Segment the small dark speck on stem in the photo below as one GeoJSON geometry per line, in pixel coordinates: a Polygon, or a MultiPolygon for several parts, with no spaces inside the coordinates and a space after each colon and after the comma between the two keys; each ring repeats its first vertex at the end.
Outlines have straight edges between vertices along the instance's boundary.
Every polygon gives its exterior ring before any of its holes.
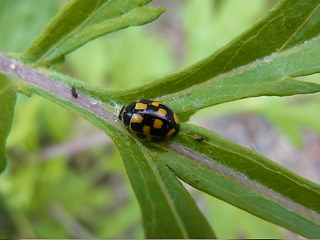
{"type": "Polygon", "coordinates": [[[200,142],[204,140],[204,138],[202,137],[196,137],[195,140],[200,142]]]}
{"type": "Polygon", "coordinates": [[[75,88],[76,87],[72,87],[71,92],[73,97],[77,98],[78,96],[78,94],[75,88]]]}

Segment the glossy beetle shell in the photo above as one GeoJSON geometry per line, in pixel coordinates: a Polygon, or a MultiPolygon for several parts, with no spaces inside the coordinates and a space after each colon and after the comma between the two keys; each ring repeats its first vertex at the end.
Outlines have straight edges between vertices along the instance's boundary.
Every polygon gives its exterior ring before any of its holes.
{"type": "Polygon", "coordinates": [[[130,132],[134,134],[138,137],[145,140],[150,141],[158,142],[165,141],[177,135],[180,129],[179,119],[175,113],[171,109],[160,103],[155,101],[143,99],[132,103],[122,108],[119,114],[119,118],[130,132]]]}

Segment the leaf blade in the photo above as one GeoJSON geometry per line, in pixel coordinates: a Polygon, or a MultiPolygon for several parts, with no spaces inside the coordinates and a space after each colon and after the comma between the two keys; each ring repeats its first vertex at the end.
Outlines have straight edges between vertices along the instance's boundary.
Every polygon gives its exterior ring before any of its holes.
{"type": "Polygon", "coordinates": [[[137,196],[143,214],[144,226],[147,238],[215,238],[213,231],[191,197],[169,169],[158,159],[152,155],[154,154],[138,141],[122,134],[116,134],[117,138],[115,141],[118,146],[126,167],[130,179],[137,196]],[[123,144],[125,139],[126,144],[123,144]]]}
{"type": "Polygon", "coordinates": [[[63,9],[59,12],[38,36],[26,51],[20,57],[29,63],[35,63],[39,65],[47,65],[60,60],[69,52],[94,39],[103,35],[125,28],[132,26],[139,26],[154,21],[163,13],[163,9],[145,6],[150,0],[126,2],[124,3],[118,0],[114,1],[108,0],[83,0],[79,1],[71,1],[65,5],[63,9]]]}
{"type": "Polygon", "coordinates": [[[303,178],[276,164],[261,155],[223,138],[220,136],[199,127],[188,124],[183,124],[182,131],[176,139],[175,143],[171,143],[169,146],[170,151],[166,148],[159,147],[159,151],[162,161],[180,178],[192,186],[213,196],[217,197],[257,216],[286,228],[303,236],[311,238],[316,238],[320,236],[320,230],[318,226],[320,222],[320,204],[318,200],[320,196],[320,186],[303,178]],[[201,142],[195,141],[195,137],[204,137],[204,141],[201,142]]]}
{"type": "MultiPolygon", "coordinates": [[[[282,2],[268,13],[258,23],[221,49],[204,59],[196,63],[191,67],[192,71],[188,68],[180,72],[163,78],[153,83],[145,85],[142,89],[147,95],[147,90],[153,93],[159,92],[157,96],[161,96],[184,89],[193,85],[198,84],[224,73],[231,71],[236,68],[246,65],[252,62],[270,55],[276,52],[280,52],[308,40],[318,36],[320,23],[320,10],[319,8],[320,2],[311,0],[305,1],[295,1],[287,0],[282,2]],[[159,85],[165,80],[166,84],[165,88],[159,88],[159,85]],[[301,28],[302,25],[307,25],[307,28],[301,28]],[[281,18],[285,15],[285,19],[281,18]]],[[[141,92],[141,88],[137,88],[133,89],[141,92]]]]}
{"type": "MultiPolygon", "coordinates": [[[[156,98],[156,100],[166,103],[170,107],[183,116],[191,114],[199,109],[218,104],[250,97],[269,96],[288,96],[298,94],[314,93],[320,91],[320,84],[297,80],[296,77],[312,74],[320,71],[320,59],[317,54],[320,50],[320,38],[316,38],[306,43],[304,43],[297,47],[285,51],[280,54],[274,54],[263,59],[232,71],[226,74],[220,75],[200,84],[194,85],[181,91],[156,98]]],[[[131,97],[129,93],[127,96],[121,95],[115,97],[120,101],[129,101],[131,97]]],[[[137,97],[144,98],[144,91],[137,97]]]]}
{"type": "Polygon", "coordinates": [[[0,119],[0,174],[4,171],[7,165],[7,159],[5,151],[5,147],[7,138],[10,131],[13,119],[14,106],[15,104],[16,98],[16,94],[14,90],[10,87],[10,83],[6,77],[2,74],[0,72],[0,114],[1,112],[0,119]]]}
{"type": "MultiPolygon", "coordinates": [[[[285,93],[279,93],[278,88],[282,86],[280,82],[272,87],[261,86],[260,91],[253,89],[252,84],[256,84],[256,79],[263,78],[266,71],[264,64],[268,61],[270,68],[268,73],[269,81],[274,83],[280,79],[308,75],[319,71],[319,59],[316,53],[320,50],[316,39],[320,32],[320,1],[294,1],[288,0],[282,2],[254,26],[227,45],[210,56],[179,72],[135,88],[112,93],[107,92],[99,94],[102,102],[105,96],[116,98],[119,104],[126,104],[137,99],[154,99],[162,101],[179,113],[185,113],[180,117],[184,120],[197,109],[221,103],[244,98],[262,96],[284,96],[296,94],[319,92],[319,84],[299,83],[293,80],[283,82],[287,85],[283,89],[288,86],[292,90],[285,93]],[[231,78],[232,73],[235,81],[234,89],[232,93],[233,97],[219,96],[223,89],[211,89],[215,94],[207,94],[207,98],[199,98],[202,93],[194,93],[194,86],[208,87],[211,83],[213,87],[219,81],[220,85],[224,84],[223,78],[231,78]],[[237,77],[241,77],[241,71],[250,71],[251,66],[257,70],[247,79],[247,87],[243,86],[243,81],[236,82],[237,77]],[[313,48],[308,51],[310,55],[307,59],[302,51],[308,50],[310,40],[313,48]],[[283,67],[285,72],[281,77],[272,75],[274,71],[280,73],[283,67]],[[239,87],[243,88],[239,94],[235,89],[239,87]],[[300,87],[305,88],[301,92],[300,87]],[[296,10],[301,8],[301,12],[296,10]],[[296,48],[301,48],[299,52],[296,48]],[[274,59],[278,59],[275,64],[274,59]]],[[[227,88],[225,92],[229,93],[231,90],[227,88]]]]}
{"type": "MultiPolygon", "coordinates": [[[[189,151],[186,155],[178,150],[165,145],[154,144],[150,145],[156,149],[162,161],[179,177],[191,185],[199,189],[224,200],[251,213],[296,232],[304,236],[316,238],[320,235],[318,225],[320,221],[318,200],[320,192],[319,186],[311,183],[297,176],[257,154],[206,130],[186,124],[182,124],[181,130],[174,143],[189,151]],[[221,167],[219,172],[210,167],[215,162],[215,166],[228,166],[227,171],[221,167]],[[191,161],[189,157],[190,150],[194,159],[201,158],[204,162],[191,161]],[[196,136],[206,138],[201,142],[194,141],[196,136]],[[281,180],[276,182],[266,177],[276,175],[275,180],[281,180]],[[243,185],[249,179],[251,185],[243,185]],[[211,161],[211,157],[215,157],[216,161],[211,161]],[[263,176],[255,174],[255,170],[263,176]],[[306,200],[311,199],[311,203],[306,200]],[[280,181],[281,185],[277,186],[280,181]],[[259,183],[259,187],[255,187],[259,183]]],[[[79,114],[106,132],[119,144],[123,144],[122,149],[130,148],[129,142],[133,139],[116,118],[117,110],[104,104],[102,108],[99,102],[93,100],[91,95],[85,91],[82,84],[77,85],[69,78],[56,74],[50,78],[37,70],[29,70],[17,63],[10,61],[15,65],[14,72],[10,67],[10,62],[4,66],[6,70],[11,69],[11,73],[28,73],[29,81],[35,85],[30,89],[34,92],[48,98],[79,114]],[[78,89],[79,98],[74,98],[71,93],[72,84],[78,89]]],[[[133,151],[134,164],[142,166],[146,165],[144,159],[141,163],[133,151]]],[[[140,144],[134,147],[139,149],[144,144],[140,144]]],[[[162,198],[169,195],[162,194],[162,198]]],[[[157,176],[156,180],[163,179],[157,176]]]]}

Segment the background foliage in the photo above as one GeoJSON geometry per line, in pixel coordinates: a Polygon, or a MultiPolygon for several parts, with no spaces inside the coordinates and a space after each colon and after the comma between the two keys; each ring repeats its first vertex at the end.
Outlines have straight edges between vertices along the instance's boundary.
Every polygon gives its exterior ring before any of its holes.
{"type": "MultiPolygon", "coordinates": [[[[7,143],[9,149],[10,167],[1,177],[0,194],[0,237],[42,238],[49,236],[53,238],[83,237],[110,238],[138,238],[143,236],[138,205],[130,189],[119,154],[108,139],[89,124],[56,105],[36,96],[30,98],[19,95],[17,102],[13,129],[7,143]]],[[[154,5],[159,4],[168,10],[162,20],[140,28],[128,29],[90,43],[68,56],[63,72],[99,86],[117,89],[134,86],[175,71],[200,59],[223,45],[248,27],[272,6],[271,1],[233,1],[187,0],[189,1],[154,1],[154,5]]],[[[314,95],[283,99],[260,99],[240,101],[200,111],[191,120],[207,127],[214,118],[236,118],[235,114],[259,115],[285,134],[296,147],[303,147],[304,134],[301,130],[301,126],[315,132],[320,133],[318,106],[319,94],[314,95]]],[[[41,1],[43,11],[38,11],[33,6],[39,2],[35,0],[0,1],[0,48],[8,51],[17,52],[25,50],[35,36],[58,10],[62,3],[54,0],[41,1]]],[[[207,216],[220,238],[261,237],[281,238],[290,236],[288,232],[213,198],[209,198],[194,190],[190,190],[207,216]]],[[[249,147],[255,146],[256,142],[249,142],[249,147]]],[[[236,127],[228,125],[231,129],[236,127]]]]}

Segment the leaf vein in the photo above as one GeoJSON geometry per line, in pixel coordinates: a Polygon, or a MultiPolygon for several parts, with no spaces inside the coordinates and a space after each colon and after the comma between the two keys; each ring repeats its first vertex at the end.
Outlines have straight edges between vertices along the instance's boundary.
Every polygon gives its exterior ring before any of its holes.
{"type": "Polygon", "coordinates": [[[310,13],[301,24],[296,30],[287,40],[277,52],[279,52],[286,48],[290,42],[297,34],[308,21],[317,9],[319,8],[320,4],[319,2],[318,4],[314,9],[314,10],[310,12],[310,13]]]}
{"type": "Polygon", "coordinates": [[[140,147],[141,151],[143,154],[150,168],[154,174],[155,178],[156,178],[158,183],[160,187],[160,189],[167,200],[167,202],[172,211],[173,215],[175,218],[177,222],[182,234],[183,234],[184,238],[190,238],[188,235],[187,231],[184,226],[183,222],[176,208],[172,202],[172,199],[170,194],[167,190],[166,186],[164,185],[163,180],[159,173],[157,169],[155,169],[153,164],[149,162],[151,158],[150,156],[152,155],[142,144],[140,141],[135,139],[135,141],[140,147]],[[149,159],[148,157],[149,155],[149,159]]]}

